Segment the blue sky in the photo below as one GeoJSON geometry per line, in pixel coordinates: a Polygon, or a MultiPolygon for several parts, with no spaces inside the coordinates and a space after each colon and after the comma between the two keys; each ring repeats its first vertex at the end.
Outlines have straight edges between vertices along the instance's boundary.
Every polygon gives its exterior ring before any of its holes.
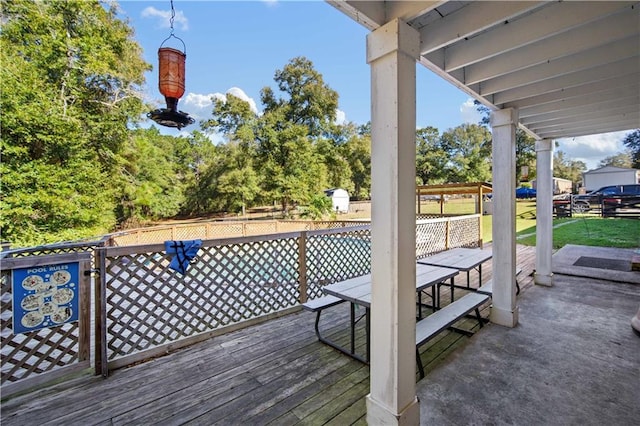
{"type": "MultiPolygon", "coordinates": [[[[261,110],[260,91],[265,85],[276,89],[273,77],[275,72],[296,56],[304,56],[311,60],[328,85],[339,93],[339,118],[362,125],[370,120],[370,69],[366,62],[365,54],[367,30],[323,1],[188,1],[174,0],[175,15],[173,33],[184,41],[187,53],[186,72],[186,91],[178,107],[198,120],[210,117],[212,96],[221,97],[228,93],[244,98],[261,110]]],[[[423,67],[417,66],[417,127],[435,126],[442,132],[466,122],[477,123],[479,117],[468,96],[423,67]]],[[[146,97],[159,106],[164,106],[164,101],[157,88],[157,50],[169,33],[170,1],[120,1],[121,17],[128,19],[135,32],[135,38],[143,48],[145,60],[154,66],[154,70],[147,74],[146,97]]],[[[588,168],[595,168],[601,159],[622,150],[621,141],[626,132],[559,141],[560,148],[570,158],[586,161],[588,168]]],[[[182,47],[172,39],[164,46],[182,47]]],[[[167,129],[167,134],[178,134],[177,130],[167,129]]],[[[196,130],[196,124],[182,130],[196,130]]]]}

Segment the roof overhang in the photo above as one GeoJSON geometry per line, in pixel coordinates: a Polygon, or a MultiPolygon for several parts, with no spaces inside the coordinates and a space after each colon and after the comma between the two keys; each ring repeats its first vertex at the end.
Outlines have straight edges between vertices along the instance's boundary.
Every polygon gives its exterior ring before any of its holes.
{"type": "Polygon", "coordinates": [[[375,1],[327,0],[330,4],[372,31],[398,17],[420,32],[421,41],[420,63],[491,109],[518,108],[520,127],[537,139],[554,139],[634,129],[640,126],[640,3],[624,1],[553,1],[375,1]]]}

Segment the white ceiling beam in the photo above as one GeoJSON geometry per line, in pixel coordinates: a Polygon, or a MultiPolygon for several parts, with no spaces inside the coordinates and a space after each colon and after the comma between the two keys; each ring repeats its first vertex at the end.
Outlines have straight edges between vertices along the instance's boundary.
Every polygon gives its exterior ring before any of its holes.
{"type": "MultiPolygon", "coordinates": [[[[634,11],[630,13],[617,14],[599,21],[589,26],[581,27],[533,44],[521,49],[513,50],[486,61],[473,64],[465,67],[465,84],[472,84],[500,76],[518,70],[550,61],[630,37],[638,35],[638,14],[634,11]]],[[[445,69],[449,71],[447,53],[445,49],[445,69]]]]}
{"type": "Polygon", "coordinates": [[[628,109],[637,108],[640,103],[640,94],[633,94],[630,97],[604,102],[583,105],[579,107],[569,108],[565,108],[560,110],[547,113],[529,114],[525,117],[520,116],[520,122],[527,126],[533,125],[544,122],[568,118],[568,119],[584,115],[593,114],[602,114],[611,109],[623,108],[628,109]]]}
{"type": "Polygon", "coordinates": [[[377,1],[355,0],[325,0],[331,5],[370,30],[374,30],[379,27],[397,18],[406,22],[410,21],[435,8],[446,2],[446,0],[432,1],[377,1]]]}
{"type": "Polygon", "coordinates": [[[608,131],[614,131],[631,123],[635,122],[637,126],[640,116],[636,115],[630,114],[616,119],[610,119],[594,121],[587,123],[570,123],[563,126],[557,127],[550,129],[540,129],[539,134],[543,133],[561,135],[559,134],[573,133],[577,131],[590,131],[588,132],[598,131],[602,128],[604,128],[608,131]]]}
{"type": "Polygon", "coordinates": [[[637,58],[630,58],[614,64],[605,64],[601,66],[586,70],[560,76],[559,77],[521,86],[494,94],[494,104],[503,104],[521,99],[566,89],[596,82],[618,78],[626,75],[635,74],[637,79],[640,72],[640,63],[637,58]]]}
{"type": "Polygon", "coordinates": [[[568,99],[561,99],[553,102],[520,108],[519,113],[520,118],[530,117],[542,114],[547,114],[556,112],[560,112],[566,109],[578,108],[591,106],[597,106],[598,104],[617,101],[621,103],[627,104],[635,101],[639,95],[640,85],[637,84],[628,88],[618,88],[604,94],[600,92],[593,93],[580,97],[568,99]]]}
{"type": "Polygon", "coordinates": [[[402,20],[408,22],[430,11],[447,2],[444,0],[438,1],[385,1],[385,20],[388,22],[397,18],[402,20]]]}
{"type": "Polygon", "coordinates": [[[582,2],[563,2],[559,3],[553,3],[530,14],[472,38],[446,48],[447,70],[454,70],[529,44],[540,41],[580,26],[618,11],[634,3],[604,2],[593,2],[587,6],[582,2]]]}
{"type": "Polygon", "coordinates": [[[637,74],[632,74],[629,76],[625,76],[614,79],[605,80],[590,84],[576,87],[572,87],[567,89],[521,99],[503,104],[495,104],[501,108],[511,108],[509,107],[521,108],[561,100],[565,100],[574,97],[579,97],[598,92],[606,93],[613,89],[638,86],[639,82],[637,74]]]}
{"type": "Polygon", "coordinates": [[[486,1],[484,2],[474,2],[420,29],[421,43],[421,54],[423,55],[484,30],[492,26],[510,19],[519,14],[540,6],[546,2],[524,2],[514,1],[508,2],[486,1]]]}
{"type": "Polygon", "coordinates": [[[604,63],[610,63],[636,56],[640,49],[640,38],[635,35],[624,40],[604,45],[592,50],[581,52],[577,54],[553,60],[515,72],[481,82],[479,92],[484,96],[543,80],[563,75],[568,73],[591,68],[604,63]]]}
{"type": "Polygon", "coordinates": [[[536,133],[542,138],[547,139],[554,139],[575,137],[619,131],[630,130],[637,128],[637,120],[630,120],[618,123],[605,123],[587,127],[582,127],[575,129],[566,129],[549,132],[536,133]]]}
{"type": "Polygon", "coordinates": [[[552,120],[528,125],[529,128],[536,132],[551,130],[555,128],[560,128],[568,126],[585,125],[595,122],[613,122],[626,120],[635,117],[640,117],[638,108],[631,106],[621,108],[611,109],[604,112],[601,111],[573,117],[566,117],[562,119],[552,120]]]}
{"type": "Polygon", "coordinates": [[[372,31],[381,26],[385,23],[385,18],[384,3],[379,1],[364,1],[342,0],[326,0],[326,2],[355,21],[372,31]]]}

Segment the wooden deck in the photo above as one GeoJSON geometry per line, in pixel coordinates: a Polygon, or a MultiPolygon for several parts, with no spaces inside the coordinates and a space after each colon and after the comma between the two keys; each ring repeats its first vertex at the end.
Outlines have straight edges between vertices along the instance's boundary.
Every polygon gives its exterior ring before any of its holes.
{"type": "MultiPolygon", "coordinates": [[[[58,424],[105,424],[113,425],[136,424],[200,424],[204,425],[225,424],[314,424],[365,424],[365,397],[369,391],[369,367],[344,355],[317,341],[313,329],[315,314],[302,311],[287,316],[211,339],[148,362],[114,371],[108,379],[84,376],[5,401],[1,405],[1,421],[3,425],[58,424]]],[[[451,353],[470,339],[456,332],[445,332],[422,348],[421,354],[427,375],[451,353]]],[[[335,332],[334,338],[347,343],[348,305],[342,304],[323,313],[322,329],[335,332]]],[[[524,292],[532,284],[531,274],[534,267],[535,247],[517,246],[517,264],[524,269],[518,280],[524,292]]],[[[470,319],[456,325],[468,329],[478,328],[477,321],[470,319]]],[[[488,261],[483,268],[483,280],[491,277],[491,265],[488,261]]],[[[442,287],[442,302],[449,300],[447,287],[442,287]]],[[[477,275],[474,271],[470,278],[477,283],[477,275]]],[[[484,307],[483,316],[488,316],[488,307],[484,307]]],[[[456,297],[465,291],[456,289],[456,297]]],[[[480,331],[473,339],[482,339],[480,331]]],[[[358,331],[362,342],[363,330],[358,331]]]]}

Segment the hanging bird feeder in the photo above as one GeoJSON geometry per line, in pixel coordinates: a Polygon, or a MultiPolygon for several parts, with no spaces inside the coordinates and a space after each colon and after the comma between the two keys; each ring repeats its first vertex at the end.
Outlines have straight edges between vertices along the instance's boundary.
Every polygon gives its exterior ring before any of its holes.
{"type": "Polygon", "coordinates": [[[185,112],[178,110],[178,102],[184,93],[185,89],[185,75],[186,47],[182,39],[174,35],[173,23],[175,15],[173,4],[173,0],[171,0],[171,10],[172,14],[170,19],[171,31],[169,37],[162,42],[158,51],[159,69],[159,91],[165,98],[166,108],[157,109],[148,113],[147,116],[159,124],[168,127],[174,127],[180,129],[187,125],[192,124],[196,121],[185,112]],[[182,43],[182,50],[170,47],[163,47],[165,43],[172,38],[174,38],[182,43]]]}

